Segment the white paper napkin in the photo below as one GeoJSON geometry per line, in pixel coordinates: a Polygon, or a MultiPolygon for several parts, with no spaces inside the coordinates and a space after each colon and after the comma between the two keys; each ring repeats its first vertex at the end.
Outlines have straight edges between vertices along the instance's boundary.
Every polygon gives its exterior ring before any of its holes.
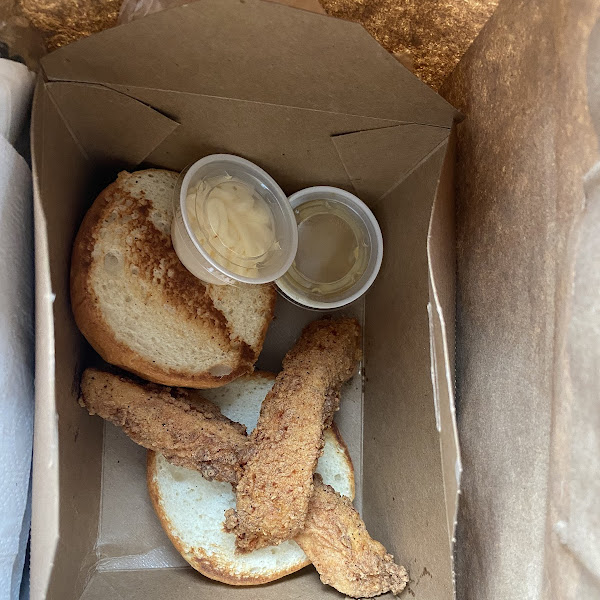
{"type": "Polygon", "coordinates": [[[22,128],[30,108],[30,102],[34,79],[34,74],[24,65],[8,59],[0,59],[0,134],[12,144],[14,144],[22,128]]]}
{"type": "Polygon", "coordinates": [[[0,181],[0,600],[16,600],[19,595],[30,523],[29,487],[32,455],[34,335],[33,314],[33,237],[31,172],[25,161],[14,149],[11,144],[17,137],[29,109],[33,78],[24,66],[5,59],[0,59],[0,181]]]}

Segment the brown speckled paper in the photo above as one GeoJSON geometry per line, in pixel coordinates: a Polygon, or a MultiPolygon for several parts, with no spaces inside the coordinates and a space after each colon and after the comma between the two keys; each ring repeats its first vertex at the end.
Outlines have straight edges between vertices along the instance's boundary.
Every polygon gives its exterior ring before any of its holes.
{"type": "Polygon", "coordinates": [[[406,57],[402,62],[412,62],[414,72],[424,81],[435,89],[439,87],[477,35],[496,7],[498,0],[320,0],[328,14],[361,23],[389,52],[406,57]]]}
{"type": "Polygon", "coordinates": [[[589,35],[600,16],[599,0],[504,0],[442,89],[442,94],[467,116],[458,127],[457,212],[457,409],[463,468],[457,551],[457,597],[466,600],[491,600],[499,598],[580,600],[600,598],[600,520],[598,474],[600,419],[598,383],[600,336],[597,278],[600,260],[591,243],[593,205],[583,183],[600,167],[597,138],[590,118],[590,106],[600,107],[600,22],[596,27],[596,44],[589,35]]]}
{"type": "Polygon", "coordinates": [[[118,14],[121,4],[121,0],[19,0],[19,7],[23,16],[28,19],[32,26],[43,34],[48,50],[52,50],[72,42],[80,38],[116,25],[118,14]]]}

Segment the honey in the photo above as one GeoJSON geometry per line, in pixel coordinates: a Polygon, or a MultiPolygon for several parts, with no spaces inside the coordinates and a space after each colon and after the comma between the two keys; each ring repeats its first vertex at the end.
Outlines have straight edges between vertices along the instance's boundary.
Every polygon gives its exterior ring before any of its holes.
{"type": "Polygon", "coordinates": [[[346,291],[353,287],[366,271],[370,255],[370,247],[362,220],[347,206],[334,200],[314,198],[294,209],[298,228],[298,251],[290,269],[278,283],[283,292],[291,298],[305,297],[324,302],[343,296],[346,291]]]}

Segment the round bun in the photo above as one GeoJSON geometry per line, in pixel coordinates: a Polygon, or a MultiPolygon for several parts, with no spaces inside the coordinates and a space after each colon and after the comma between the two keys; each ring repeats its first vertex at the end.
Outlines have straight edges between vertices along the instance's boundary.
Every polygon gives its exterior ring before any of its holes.
{"type": "Polygon", "coordinates": [[[172,246],[170,233],[173,216],[173,202],[178,174],[168,170],[150,169],[132,173],[124,172],[97,197],[84,219],[75,240],[71,264],[71,301],[76,323],[86,338],[104,360],[153,382],[171,386],[202,388],[221,386],[241,375],[252,371],[273,315],[277,290],[270,284],[206,285],[187,271],[178,258],[172,246]]]}
{"type": "MultiPolygon", "coordinates": [[[[268,547],[246,554],[235,553],[235,535],[226,533],[223,528],[224,514],[227,509],[235,507],[235,494],[230,484],[205,480],[197,471],[171,465],[159,453],[149,452],[147,477],[150,495],[161,524],[178,551],[192,567],[207,577],[231,585],[255,585],[268,583],[298,570],[311,563],[295,541],[287,541],[277,546],[268,547]]],[[[275,375],[258,372],[241,378],[224,387],[205,391],[202,396],[218,405],[227,418],[243,423],[250,431],[256,426],[262,401],[273,385],[275,375]]],[[[316,471],[322,475],[324,482],[343,495],[354,498],[354,474],[350,455],[337,429],[335,425],[326,431],[324,451],[316,471]]]]}

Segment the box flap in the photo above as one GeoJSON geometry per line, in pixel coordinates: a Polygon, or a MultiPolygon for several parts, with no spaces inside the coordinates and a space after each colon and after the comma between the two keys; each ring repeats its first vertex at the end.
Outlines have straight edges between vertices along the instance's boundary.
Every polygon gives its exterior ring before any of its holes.
{"type": "Polygon", "coordinates": [[[117,90],[153,107],[178,121],[181,125],[146,159],[150,164],[180,170],[200,157],[219,152],[232,152],[255,162],[268,171],[288,193],[318,183],[352,189],[344,164],[331,141],[332,135],[366,129],[388,127],[394,121],[231,99],[128,86],[112,86],[117,90]],[[282,140],[287,140],[283,148],[282,140]]]}
{"type": "Polygon", "coordinates": [[[67,82],[46,83],[49,95],[57,106],[69,129],[88,159],[100,168],[130,168],[139,164],[171,133],[178,127],[177,123],[148,106],[128,96],[102,86],[67,82]]]}
{"type": "Polygon", "coordinates": [[[65,47],[45,57],[41,63],[48,79],[130,85],[262,102],[411,122],[450,126],[456,113],[450,105],[402,66],[373,39],[360,25],[260,0],[202,0],[192,4],[160,12],[125,25],[104,31],[65,47]]]}
{"type": "Polygon", "coordinates": [[[54,584],[55,597],[67,597],[72,589],[82,588],[88,565],[85,558],[93,548],[98,528],[92,524],[99,508],[100,476],[101,465],[96,460],[102,444],[102,427],[83,413],[77,403],[80,363],[86,347],[74,323],[69,300],[69,279],[70,257],[73,238],[64,231],[75,231],[81,220],[87,204],[85,200],[93,168],[69,130],[42,83],[37,83],[32,130],[36,251],[35,259],[36,279],[36,414],[34,447],[31,598],[45,598],[49,585],[54,584]],[[65,455],[75,457],[70,469],[58,469],[65,455]],[[75,563],[80,566],[74,578],[70,566],[75,563]],[[64,539],[65,526],[70,532],[69,540],[64,539]],[[57,539],[59,523],[61,536],[57,539]]]}
{"type": "Polygon", "coordinates": [[[396,125],[394,121],[261,103],[129,86],[114,85],[110,87],[151,106],[176,120],[181,126],[147,157],[147,162],[180,171],[195,158],[221,152],[234,152],[260,165],[275,176],[286,192],[291,193],[316,183],[341,187],[353,191],[368,203],[377,200],[401,180],[441,142],[448,137],[449,129],[440,127],[412,124],[396,125]],[[284,153],[280,145],[284,135],[289,139],[284,153]],[[388,160],[372,160],[372,156],[387,156],[388,160]]]}
{"type": "Polygon", "coordinates": [[[429,302],[427,239],[432,207],[447,150],[447,142],[442,142],[435,151],[392,190],[374,205],[373,210],[382,228],[385,249],[381,271],[366,299],[365,382],[363,496],[364,516],[367,527],[374,537],[382,542],[401,564],[406,564],[410,572],[409,594],[416,599],[451,598],[453,594],[451,550],[440,451],[440,436],[436,426],[436,416],[430,366],[430,339],[427,307],[429,302]]]}
{"type": "Polygon", "coordinates": [[[87,348],[73,320],[68,292],[71,249],[74,235],[87,207],[104,182],[102,178],[108,168],[113,178],[115,169],[135,166],[166,136],[176,129],[177,123],[139,102],[113,90],[87,84],[59,83],[43,83],[39,80],[36,90],[32,131],[36,242],[36,301],[37,323],[36,348],[36,430],[33,473],[35,496],[33,511],[32,574],[32,597],[44,597],[49,584],[56,597],[66,597],[66,586],[84,586],[87,570],[95,560],[93,549],[97,534],[101,464],[96,460],[102,440],[101,424],[87,417],[77,404],[79,373],[87,348]],[[59,469],[59,455],[78,456],[73,469],[59,469]],[[77,582],[64,574],[75,562],[82,565],[77,582]],[[58,538],[59,522],[62,533],[67,522],[74,537],[58,538]],[[52,582],[48,581],[50,565],[54,568],[52,582]]]}
{"type": "Polygon", "coordinates": [[[448,138],[448,129],[439,127],[413,124],[404,124],[375,130],[363,131],[335,136],[333,141],[342,159],[351,182],[358,195],[367,203],[374,202],[389,191],[423,160],[443,141],[448,138]],[[372,156],[386,156],[388,160],[372,160],[372,156]]]}

